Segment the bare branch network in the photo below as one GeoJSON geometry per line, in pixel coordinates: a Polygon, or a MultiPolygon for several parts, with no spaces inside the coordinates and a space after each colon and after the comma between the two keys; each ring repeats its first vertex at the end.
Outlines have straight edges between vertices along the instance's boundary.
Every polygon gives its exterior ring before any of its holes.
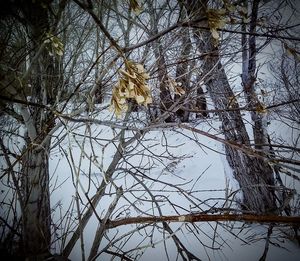
{"type": "Polygon", "coordinates": [[[299,240],[300,212],[299,175],[300,171],[299,126],[300,119],[299,36],[300,25],[296,15],[297,0],[271,1],[170,0],[90,1],[79,0],[43,1],[10,1],[0,4],[0,186],[1,200],[0,231],[0,252],[8,260],[19,259],[33,261],[56,259],[105,260],[109,258],[121,260],[149,260],[154,252],[162,254],[160,260],[203,260],[225,254],[228,249],[247,248],[252,241],[262,253],[260,261],[265,261],[271,244],[285,248],[291,241],[299,240]]]}

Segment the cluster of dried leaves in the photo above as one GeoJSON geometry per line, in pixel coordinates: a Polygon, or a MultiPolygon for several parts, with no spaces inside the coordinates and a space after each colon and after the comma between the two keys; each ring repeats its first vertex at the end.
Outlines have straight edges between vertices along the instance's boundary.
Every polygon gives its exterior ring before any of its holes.
{"type": "Polygon", "coordinates": [[[207,12],[208,21],[210,29],[212,36],[215,40],[219,40],[220,36],[218,30],[224,28],[226,24],[228,21],[227,10],[223,9],[208,9],[207,12]]]}
{"type": "Polygon", "coordinates": [[[129,0],[129,5],[131,10],[132,9],[136,15],[139,15],[141,13],[142,9],[142,8],[138,1],[136,0],[129,0]]]}
{"type": "Polygon", "coordinates": [[[62,56],[64,51],[64,46],[60,39],[52,34],[50,33],[46,33],[44,41],[45,45],[46,43],[46,48],[48,51],[50,56],[54,56],[55,54],[59,56],[62,56]]]}
{"type": "Polygon", "coordinates": [[[134,99],[137,104],[146,106],[152,102],[151,94],[150,89],[146,82],[149,78],[149,74],[145,71],[144,66],[138,63],[131,61],[125,60],[125,70],[121,69],[119,71],[119,78],[118,82],[114,87],[112,94],[111,107],[114,111],[117,117],[121,117],[122,113],[128,111],[128,103],[129,99],[134,99]]]}
{"type": "Polygon", "coordinates": [[[167,81],[167,85],[171,94],[175,94],[180,96],[185,94],[185,90],[180,86],[183,85],[179,82],[176,82],[175,80],[170,77],[168,77],[166,83],[167,81]]]}
{"type": "Polygon", "coordinates": [[[220,34],[219,34],[218,30],[223,29],[226,25],[227,24],[231,24],[240,23],[240,22],[236,20],[236,16],[234,15],[236,12],[242,17],[243,23],[248,23],[249,21],[248,12],[247,8],[241,3],[241,4],[236,3],[236,4],[229,3],[231,2],[223,0],[224,6],[224,8],[216,9],[208,9],[207,12],[207,16],[210,29],[212,36],[216,43],[217,43],[220,38],[220,34]]]}

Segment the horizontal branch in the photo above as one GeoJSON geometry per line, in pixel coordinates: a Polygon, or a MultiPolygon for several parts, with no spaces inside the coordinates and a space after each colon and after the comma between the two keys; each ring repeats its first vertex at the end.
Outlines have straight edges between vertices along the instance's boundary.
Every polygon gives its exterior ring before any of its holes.
{"type": "Polygon", "coordinates": [[[277,223],[294,225],[296,224],[300,225],[300,216],[283,216],[265,215],[243,214],[196,214],[191,214],[183,215],[167,216],[163,216],[157,217],[159,216],[141,217],[133,217],[116,220],[109,220],[107,223],[108,228],[112,228],[124,225],[137,224],[151,223],[166,222],[187,222],[191,223],[200,222],[208,222],[231,221],[251,222],[264,223],[277,223]]]}
{"type": "MultiPolygon", "coordinates": [[[[190,109],[182,106],[180,109],[183,110],[190,112],[201,113],[201,112],[212,113],[220,112],[243,111],[257,111],[257,108],[254,107],[252,108],[248,106],[246,106],[235,108],[217,109],[204,110],[198,109],[190,109]]],[[[263,108],[266,110],[272,109],[286,105],[287,105],[295,103],[300,102],[300,99],[298,98],[287,101],[285,101],[278,103],[272,104],[265,107],[263,108]]]]}
{"type": "MultiPolygon", "coordinates": [[[[234,30],[232,30],[223,28],[221,29],[216,29],[217,31],[224,32],[232,33],[236,34],[245,35],[250,35],[258,37],[269,38],[276,39],[280,39],[294,41],[300,41],[300,37],[286,36],[275,34],[267,33],[249,32],[234,30]]],[[[191,27],[204,30],[210,30],[210,28],[205,26],[193,25],[191,27]]]]}
{"type": "Polygon", "coordinates": [[[87,5],[77,0],[74,0],[74,1],[80,8],[89,13],[89,14],[93,19],[103,33],[110,42],[113,47],[118,51],[121,56],[122,54],[122,52],[121,48],[117,42],[108,31],[104,25],[103,24],[101,20],[98,16],[98,15],[94,13],[92,5],[87,5]]]}
{"type": "Polygon", "coordinates": [[[24,104],[22,105],[32,106],[45,109],[49,109],[50,111],[50,107],[45,105],[33,102],[31,102],[26,100],[18,99],[13,97],[3,96],[5,95],[0,95],[0,100],[5,101],[11,103],[24,104]]]}
{"type": "Polygon", "coordinates": [[[177,126],[180,128],[188,130],[194,132],[212,139],[217,141],[221,143],[243,152],[249,156],[266,159],[268,159],[268,163],[269,162],[273,164],[277,164],[280,162],[288,163],[300,166],[300,162],[299,160],[280,158],[274,158],[270,160],[266,156],[261,154],[259,150],[254,149],[246,145],[235,142],[228,140],[227,140],[216,135],[190,126],[186,124],[178,124],[177,126]]]}
{"type": "MultiPolygon", "coordinates": [[[[202,17],[202,18],[195,20],[180,22],[177,23],[159,32],[148,39],[142,42],[126,47],[122,48],[122,51],[125,53],[148,44],[152,42],[169,33],[175,29],[181,27],[191,27],[200,29],[205,30],[210,30],[210,28],[206,26],[200,26],[197,24],[208,19],[206,17],[202,17]]],[[[300,41],[300,37],[295,37],[279,35],[274,33],[268,33],[248,32],[233,30],[223,28],[221,29],[217,29],[218,31],[244,35],[253,35],[259,37],[280,39],[289,40],[300,41]]]]}
{"type": "MultiPolygon", "coordinates": [[[[239,150],[243,152],[249,156],[261,158],[266,159],[266,156],[262,155],[259,151],[252,148],[248,146],[231,141],[229,141],[214,134],[192,127],[188,124],[172,123],[164,123],[154,124],[147,126],[143,128],[139,128],[135,126],[129,126],[126,124],[119,124],[109,121],[105,121],[87,117],[88,118],[75,118],[65,115],[59,114],[60,117],[73,122],[92,123],[120,129],[129,130],[138,132],[143,133],[153,130],[170,128],[171,127],[177,127],[191,131],[207,137],[229,146],[235,149],[239,150]]],[[[280,158],[278,157],[271,160],[269,158],[268,161],[273,164],[277,164],[280,162],[284,163],[288,163],[300,166],[300,162],[299,160],[280,158]]]]}
{"type": "MultiPolygon", "coordinates": [[[[255,111],[258,109],[256,108],[249,108],[248,106],[244,106],[244,107],[235,108],[217,109],[204,110],[198,109],[191,109],[184,107],[180,107],[180,109],[191,112],[199,113],[203,112],[212,113],[218,112],[233,111],[255,111]]],[[[2,100],[11,103],[23,104],[24,105],[37,107],[53,111],[50,107],[51,106],[46,105],[19,99],[2,95],[0,95],[0,100],[2,100]]],[[[282,103],[277,103],[269,105],[265,107],[266,110],[271,109],[282,106],[295,103],[300,102],[300,98],[298,98],[290,100],[281,102],[282,103]]],[[[152,107],[151,104],[150,107],[152,107]]],[[[153,108],[155,108],[154,105],[153,108]]],[[[68,116],[63,116],[66,117],[68,116]]]]}
{"type": "Polygon", "coordinates": [[[159,32],[148,39],[144,41],[137,44],[132,45],[128,47],[125,47],[122,49],[125,53],[148,44],[152,42],[169,33],[175,29],[181,27],[187,27],[191,25],[191,23],[199,23],[199,22],[207,20],[206,16],[197,20],[180,22],[173,25],[159,32]]]}

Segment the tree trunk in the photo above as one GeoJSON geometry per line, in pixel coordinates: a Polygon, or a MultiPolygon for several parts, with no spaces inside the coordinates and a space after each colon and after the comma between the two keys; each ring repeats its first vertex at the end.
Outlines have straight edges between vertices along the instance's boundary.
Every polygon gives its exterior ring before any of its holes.
{"type": "MultiPolygon", "coordinates": [[[[255,35],[256,31],[257,20],[260,0],[254,0],[252,4],[249,29],[249,36],[246,34],[242,34],[242,46],[243,50],[242,57],[242,83],[248,107],[256,109],[251,111],[251,117],[253,124],[254,147],[258,150],[261,155],[274,155],[269,137],[267,132],[263,110],[263,105],[260,101],[256,93],[256,76],[257,72],[256,59],[257,52],[256,39],[255,35]],[[269,147],[262,145],[264,144],[270,144],[269,147]]],[[[274,169],[277,185],[281,187],[283,191],[276,191],[276,197],[280,205],[279,212],[284,210],[287,215],[290,215],[290,205],[288,204],[284,206],[285,199],[288,198],[288,193],[281,179],[279,168],[275,165],[274,169]]],[[[242,24],[242,31],[246,32],[247,28],[246,24],[242,24]]],[[[244,0],[244,5],[248,10],[248,2],[244,0]]]]}
{"type": "MultiPolygon", "coordinates": [[[[229,111],[225,110],[231,108],[238,109],[239,107],[229,83],[224,69],[221,63],[218,47],[215,43],[209,30],[194,29],[194,37],[199,51],[203,53],[202,67],[208,92],[213,102],[216,109],[220,111],[218,115],[221,120],[221,126],[226,140],[232,142],[250,146],[249,138],[239,110],[229,111]]],[[[243,201],[241,205],[244,210],[260,213],[266,213],[275,211],[276,207],[273,189],[274,183],[274,179],[272,171],[268,163],[260,158],[253,157],[236,150],[225,144],[225,149],[226,157],[235,177],[238,182],[243,193],[243,201]]],[[[185,5],[189,13],[194,19],[206,17],[207,4],[207,0],[198,1],[194,0],[185,5]]],[[[197,24],[201,27],[209,28],[208,21],[204,21],[197,24]]]]}
{"type": "MultiPolygon", "coordinates": [[[[174,122],[175,120],[175,115],[173,112],[169,111],[169,109],[173,104],[174,102],[169,89],[167,85],[167,71],[166,62],[165,60],[163,48],[159,42],[154,42],[153,45],[153,49],[156,60],[156,62],[158,70],[158,75],[160,94],[160,107],[161,113],[165,113],[165,112],[169,113],[170,116],[167,117],[165,121],[168,122],[174,122]]],[[[158,31],[156,27],[153,33],[154,35],[158,33],[158,31]]]]}
{"type": "MultiPolygon", "coordinates": [[[[49,181],[49,160],[51,137],[47,137],[55,124],[54,116],[52,112],[34,106],[32,107],[28,106],[23,109],[29,111],[31,125],[29,125],[27,119],[24,118],[25,125],[28,135],[22,156],[22,173],[21,184],[23,200],[22,213],[22,242],[24,255],[30,260],[44,260],[45,256],[50,254],[51,238],[51,217],[50,204],[49,181]]],[[[55,21],[50,22],[50,17],[49,13],[51,1],[47,2],[46,7],[38,1],[28,1],[20,3],[19,9],[23,15],[28,36],[31,52],[29,53],[30,61],[30,67],[26,69],[23,77],[24,81],[24,85],[30,85],[31,92],[26,99],[35,103],[43,105],[54,105],[59,96],[57,96],[60,89],[61,71],[61,60],[52,48],[52,42],[47,47],[44,42],[47,33],[54,33],[50,25],[55,25],[55,21]],[[49,51],[53,51],[51,56],[49,51]]]]}
{"type": "MultiPolygon", "coordinates": [[[[176,82],[180,83],[181,84],[181,88],[185,91],[186,95],[189,92],[190,88],[190,80],[191,76],[188,70],[189,68],[188,63],[186,60],[188,57],[191,51],[192,45],[189,33],[188,28],[182,28],[181,31],[182,47],[181,52],[178,63],[177,62],[176,73],[176,82]]],[[[190,114],[188,110],[180,109],[176,112],[177,117],[179,118],[181,122],[188,122],[189,120],[189,114],[190,114]]],[[[190,103],[183,100],[182,105],[183,108],[189,109],[189,107],[190,103]]],[[[175,102],[180,98],[180,95],[176,94],[174,98],[175,102]]]]}
{"type": "MultiPolygon", "coordinates": [[[[156,63],[158,70],[158,75],[159,101],[159,105],[160,113],[162,114],[166,113],[165,122],[175,122],[175,113],[170,111],[170,109],[174,102],[167,83],[168,77],[167,67],[165,57],[165,51],[159,39],[151,43],[156,61],[156,63]]],[[[159,31],[158,28],[158,22],[161,17],[161,12],[157,13],[157,11],[153,5],[153,2],[149,1],[147,3],[150,14],[150,26],[151,30],[148,32],[150,37],[153,35],[157,35],[159,31]]]]}
{"type": "Polygon", "coordinates": [[[23,158],[22,179],[22,183],[24,202],[22,217],[23,219],[23,243],[26,256],[36,256],[44,253],[48,253],[51,242],[51,232],[50,230],[51,218],[49,192],[49,172],[48,167],[49,147],[49,143],[42,148],[28,144],[23,158]]]}
{"type": "MultiPolygon", "coordinates": [[[[247,43],[247,34],[242,35],[243,60],[242,81],[247,103],[250,108],[257,108],[251,111],[251,118],[253,122],[253,133],[255,148],[260,150],[264,150],[262,144],[267,144],[267,134],[263,122],[263,116],[261,110],[263,110],[263,106],[259,100],[255,91],[256,71],[256,35],[255,37],[257,20],[259,0],[254,0],[253,2],[249,32],[250,34],[247,43]]],[[[246,26],[247,25],[243,24],[243,31],[246,31],[246,26]]],[[[245,2],[245,6],[247,9],[247,2],[245,2]]]]}
{"type": "MultiPolygon", "coordinates": [[[[208,117],[208,113],[206,112],[207,108],[207,104],[205,96],[205,94],[202,87],[200,86],[197,89],[196,101],[195,104],[197,109],[201,110],[202,111],[196,114],[196,118],[203,118],[208,117]]],[[[199,83],[199,82],[197,80],[197,84],[201,85],[199,83]]],[[[199,78],[201,78],[200,76],[199,78]]]]}

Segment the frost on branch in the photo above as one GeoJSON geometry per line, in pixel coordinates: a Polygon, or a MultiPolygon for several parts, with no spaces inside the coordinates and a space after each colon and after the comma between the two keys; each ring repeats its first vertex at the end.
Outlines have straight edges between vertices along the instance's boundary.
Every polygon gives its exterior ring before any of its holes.
{"type": "Polygon", "coordinates": [[[114,86],[112,94],[111,105],[111,109],[113,109],[117,117],[121,117],[122,113],[128,111],[128,99],[134,99],[137,103],[137,104],[146,106],[152,102],[151,94],[150,89],[146,82],[149,78],[149,74],[144,69],[143,65],[136,63],[132,61],[125,61],[125,70],[121,69],[119,71],[119,78],[118,83],[114,86]]]}

